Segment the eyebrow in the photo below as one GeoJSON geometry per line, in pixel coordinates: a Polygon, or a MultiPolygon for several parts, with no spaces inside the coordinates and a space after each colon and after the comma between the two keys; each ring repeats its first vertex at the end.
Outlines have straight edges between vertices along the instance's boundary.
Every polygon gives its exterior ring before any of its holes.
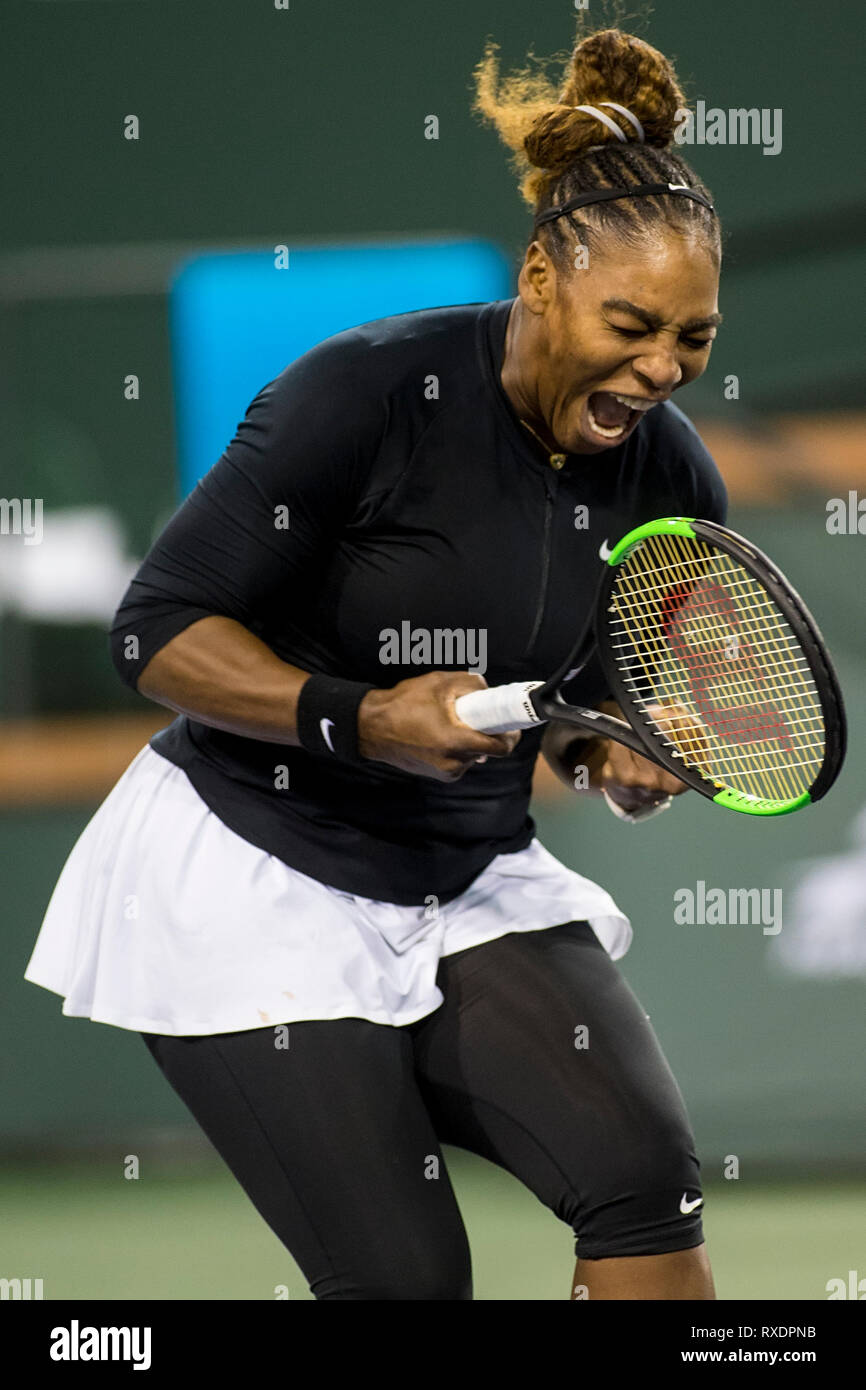
{"type": "MultiPolygon", "coordinates": [[[[661,316],[621,298],[611,298],[603,302],[602,308],[619,310],[638,318],[654,331],[658,331],[665,323],[661,316]]],[[[683,332],[691,332],[708,327],[715,327],[721,324],[724,316],[718,312],[701,319],[691,320],[681,327],[683,332]]]]}

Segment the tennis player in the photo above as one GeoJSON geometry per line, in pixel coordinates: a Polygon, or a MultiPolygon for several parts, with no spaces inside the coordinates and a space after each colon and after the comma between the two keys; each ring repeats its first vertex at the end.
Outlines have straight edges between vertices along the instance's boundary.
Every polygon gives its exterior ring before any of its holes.
{"type": "MultiPolygon", "coordinates": [[[[640,39],[607,29],[577,42],[559,89],[524,71],[501,80],[493,44],[476,68],[477,106],[523,163],[522,190],[536,218],[514,299],[405,312],[336,334],[309,351],[258,392],[226,451],[168,524],[133,580],[113,623],[113,656],[122,680],[179,716],[141,750],[78,839],[53,894],[25,977],[64,996],[64,1012],[140,1032],[155,1060],[321,1300],[471,1300],[468,1241],[439,1145],[447,1142],[481,1155],[511,1172],[575,1233],[574,1299],[712,1299],[715,1295],[702,1232],[700,1167],[682,1096],[647,1017],[618,968],[633,928],[605,889],[560,863],[539,843],[527,804],[539,751],[571,788],[587,774],[620,815],[636,819],[669,803],[684,785],[621,746],[582,739],[564,725],[496,737],[472,731],[455,716],[455,698],[486,684],[544,677],[559,665],[586,617],[605,552],[632,526],[668,514],[725,520],[725,486],[693,426],[670,398],[705,371],[716,326],[721,233],[709,192],[671,147],[682,94],[668,60],[640,39]]],[[[599,707],[611,699],[597,665],[573,680],[570,698],[599,707]]],[[[610,820],[625,853],[642,854],[637,831],[610,820]]]]}

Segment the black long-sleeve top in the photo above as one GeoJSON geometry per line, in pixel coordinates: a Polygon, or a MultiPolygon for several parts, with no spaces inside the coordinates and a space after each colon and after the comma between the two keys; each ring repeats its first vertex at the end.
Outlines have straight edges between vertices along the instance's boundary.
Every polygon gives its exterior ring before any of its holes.
{"type": "MultiPolygon", "coordinates": [[[[623,444],[594,455],[569,455],[558,471],[519,421],[500,381],[506,326],[512,299],[398,314],[339,333],[306,352],[259,392],[222,456],[187,498],[148,553],[118,609],[112,630],[112,656],[121,678],[133,688],[144,665],[168,641],[198,619],[217,613],[237,620],[297,668],[389,686],[432,669],[480,669],[488,684],[546,677],[565,659],[593,600],[600,567],[599,549],[642,522],[668,514],[725,521],[726,492],[717,468],[688,418],[670,402],[651,408],[623,444]]],[[[370,761],[358,767],[296,748],[238,736],[182,715],[150,741],[154,750],[180,767],[214,813],[239,835],[313,878],[349,892],[408,906],[434,895],[444,903],[465,889],[495,856],[525,848],[536,830],[527,808],[542,731],[525,732],[511,756],[472,765],[459,781],[447,784],[370,761]]],[[[594,663],[569,689],[571,698],[594,705],[608,693],[594,663]]]]}

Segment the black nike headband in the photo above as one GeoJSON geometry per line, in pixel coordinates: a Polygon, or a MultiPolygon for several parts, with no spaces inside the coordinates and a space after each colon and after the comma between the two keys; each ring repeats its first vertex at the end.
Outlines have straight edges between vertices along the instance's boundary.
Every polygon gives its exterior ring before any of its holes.
{"type": "Polygon", "coordinates": [[[699,202],[715,214],[715,209],[711,202],[700,192],[685,185],[669,183],[649,183],[627,188],[598,189],[572,198],[560,206],[551,208],[537,215],[534,220],[535,229],[579,208],[593,203],[630,197],[664,195],[668,194],[687,197],[699,202]]]}

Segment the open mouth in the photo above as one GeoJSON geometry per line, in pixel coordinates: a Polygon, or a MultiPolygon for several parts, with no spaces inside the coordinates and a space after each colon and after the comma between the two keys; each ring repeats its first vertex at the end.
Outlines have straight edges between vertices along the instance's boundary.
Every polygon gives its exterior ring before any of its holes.
{"type": "Polygon", "coordinates": [[[609,391],[596,391],[589,396],[586,407],[586,417],[590,432],[601,441],[613,443],[625,438],[643,414],[653,406],[654,402],[609,391]]]}

